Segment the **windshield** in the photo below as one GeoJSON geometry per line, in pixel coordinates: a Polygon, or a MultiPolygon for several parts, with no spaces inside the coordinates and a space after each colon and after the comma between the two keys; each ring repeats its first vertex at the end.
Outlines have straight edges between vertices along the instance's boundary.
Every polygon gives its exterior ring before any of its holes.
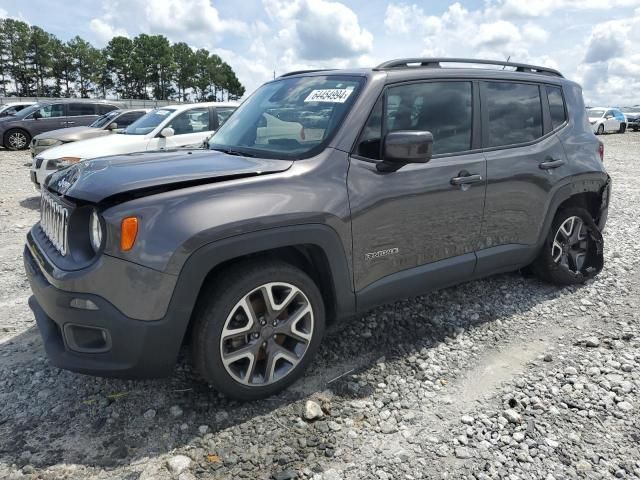
{"type": "Polygon", "coordinates": [[[93,128],[101,128],[106,126],[111,123],[112,120],[118,116],[121,112],[118,110],[114,110],[99,117],[92,123],[89,126],[93,128]]]}
{"type": "Polygon", "coordinates": [[[601,109],[588,109],[587,112],[588,117],[598,117],[598,118],[603,116],[605,112],[605,110],[601,109]]]}
{"type": "Polygon", "coordinates": [[[126,128],[124,133],[128,135],[146,135],[152,131],[172,114],[175,112],[175,109],[162,108],[164,109],[157,109],[150,112],[141,117],[126,128]]]}
{"type": "Polygon", "coordinates": [[[364,79],[360,77],[330,76],[286,78],[265,84],[240,106],[214,135],[210,141],[210,148],[225,151],[232,151],[243,155],[270,158],[299,159],[311,156],[322,150],[337,129],[361,90],[364,79]]]}

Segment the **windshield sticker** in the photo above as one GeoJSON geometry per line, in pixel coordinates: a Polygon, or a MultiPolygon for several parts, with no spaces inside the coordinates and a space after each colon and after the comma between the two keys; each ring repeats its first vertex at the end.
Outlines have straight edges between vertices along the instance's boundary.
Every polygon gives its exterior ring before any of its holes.
{"type": "Polygon", "coordinates": [[[305,103],[310,102],[339,103],[344,103],[349,97],[353,90],[352,88],[348,88],[344,89],[322,89],[314,90],[308,95],[304,101],[305,103]]]}

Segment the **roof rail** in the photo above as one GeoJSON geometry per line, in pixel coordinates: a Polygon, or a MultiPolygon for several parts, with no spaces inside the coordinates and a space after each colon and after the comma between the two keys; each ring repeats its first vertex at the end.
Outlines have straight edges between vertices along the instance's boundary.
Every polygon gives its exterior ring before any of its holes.
{"type": "Polygon", "coordinates": [[[441,63],[456,63],[503,66],[504,67],[515,67],[515,72],[534,73],[553,76],[564,77],[561,73],[555,69],[539,66],[518,63],[505,61],[500,61],[477,59],[453,58],[406,58],[404,59],[398,59],[385,62],[377,66],[374,70],[386,70],[400,68],[442,68],[441,63]]]}
{"type": "Polygon", "coordinates": [[[301,70],[288,72],[279,76],[278,78],[281,78],[295,75],[300,74],[328,71],[332,70],[334,69],[309,69],[307,70],[301,70]]]}

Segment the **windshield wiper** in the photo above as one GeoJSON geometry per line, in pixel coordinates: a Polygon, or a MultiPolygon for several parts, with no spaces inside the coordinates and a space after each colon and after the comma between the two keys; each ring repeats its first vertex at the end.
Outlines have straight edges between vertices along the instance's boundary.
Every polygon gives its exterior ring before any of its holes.
{"type": "Polygon", "coordinates": [[[211,150],[219,151],[226,154],[230,155],[248,157],[255,157],[255,155],[249,153],[245,153],[235,150],[227,148],[215,147],[217,148],[211,148],[211,150]]]}

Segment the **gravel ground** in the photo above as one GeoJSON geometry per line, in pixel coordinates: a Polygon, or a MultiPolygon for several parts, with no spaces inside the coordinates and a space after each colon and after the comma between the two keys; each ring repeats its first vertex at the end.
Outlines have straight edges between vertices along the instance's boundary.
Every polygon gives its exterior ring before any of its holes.
{"type": "Polygon", "coordinates": [[[583,287],[558,289],[518,274],[500,275],[376,309],[364,317],[333,328],[308,375],[281,395],[259,403],[230,402],[194,380],[188,363],[181,359],[172,378],[154,381],[125,381],[87,377],[49,367],[27,303],[29,292],[21,261],[24,234],[37,217],[38,200],[28,178],[28,154],[0,151],[0,164],[5,172],[0,201],[0,478],[139,479],[339,479],[506,478],[513,479],[640,478],[640,221],[640,188],[636,179],[640,157],[640,133],[604,136],[606,163],[615,184],[606,235],[606,267],[598,277],[583,287]]]}

